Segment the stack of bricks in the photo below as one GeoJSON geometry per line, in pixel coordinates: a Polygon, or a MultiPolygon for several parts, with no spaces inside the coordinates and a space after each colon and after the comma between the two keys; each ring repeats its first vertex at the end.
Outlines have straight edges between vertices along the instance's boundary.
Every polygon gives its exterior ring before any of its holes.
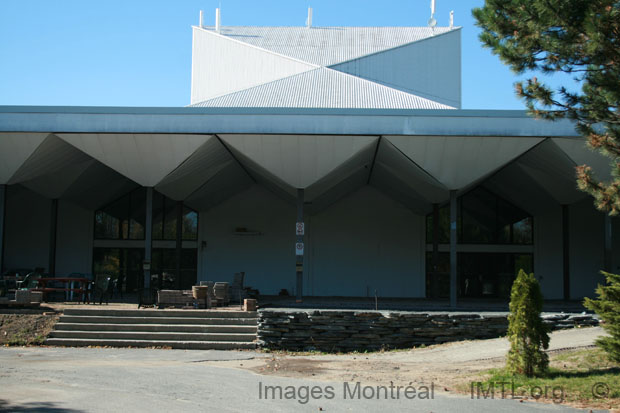
{"type": "Polygon", "coordinates": [[[30,291],[26,290],[16,290],[15,295],[15,299],[17,303],[30,303],[30,291]]]}
{"type": "Polygon", "coordinates": [[[32,303],[36,302],[37,303],[41,303],[43,300],[43,292],[39,291],[30,291],[30,302],[32,303]]]}
{"type": "Polygon", "coordinates": [[[257,300],[255,299],[244,299],[243,310],[247,312],[250,311],[256,311],[257,309],[257,300]]]}
{"type": "Polygon", "coordinates": [[[43,293],[41,292],[26,290],[16,290],[15,297],[17,303],[21,303],[28,304],[35,302],[39,303],[42,302],[42,297],[43,293]]]}
{"type": "Polygon", "coordinates": [[[158,293],[158,303],[159,307],[179,307],[194,306],[195,301],[191,290],[159,290],[158,293]]]}

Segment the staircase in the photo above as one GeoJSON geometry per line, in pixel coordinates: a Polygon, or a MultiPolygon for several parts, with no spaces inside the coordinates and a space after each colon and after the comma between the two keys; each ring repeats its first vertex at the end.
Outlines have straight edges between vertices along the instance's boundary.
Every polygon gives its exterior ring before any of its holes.
{"type": "Polygon", "coordinates": [[[256,349],[257,329],[257,312],[198,310],[154,310],[94,309],[65,309],[64,313],[44,344],[58,346],[99,346],[122,347],[167,347],[175,349],[216,349],[220,350],[239,349],[256,349]]]}

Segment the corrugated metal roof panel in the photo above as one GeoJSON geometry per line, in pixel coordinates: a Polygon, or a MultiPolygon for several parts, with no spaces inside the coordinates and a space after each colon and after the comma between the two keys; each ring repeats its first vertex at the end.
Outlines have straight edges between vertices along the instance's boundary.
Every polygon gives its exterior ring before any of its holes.
{"type": "MultiPolygon", "coordinates": [[[[264,27],[242,26],[229,26],[221,28],[220,34],[233,39],[259,47],[276,53],[320,66],[329,66],[381,51],[400,46],[454,30],[448,27],[316,27],[309,28],[303,27],[264,27]]],[[[204,29],[213,31],[213,27],[204,29]]]]}
{"type": "Polygon", "coordinates": [[[222,96],[192,105],[194,107],[240,107],[273,108],[358,108],[381,109],[455,109],[450,106],[381,85],[373,82],[327,68],[320,68],[241,91],[222,96]]]}

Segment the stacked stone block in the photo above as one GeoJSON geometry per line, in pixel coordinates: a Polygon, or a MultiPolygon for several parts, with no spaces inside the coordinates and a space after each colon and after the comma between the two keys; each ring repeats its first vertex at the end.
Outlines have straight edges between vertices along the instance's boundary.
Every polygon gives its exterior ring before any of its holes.
{"type": "MultiPolygon", "coordinates": [[[[259,323],[258,330],[259,346],[272,349],[297,350],[315,350],[329,352],[374,350],[404,348],[456,341],[493,338],[505,335],[508,327],[507,315],[499,313],[494,314],[464,313],[429,313],[365,311],[297,310],[286,311],[262,310],[259,314],[259,323]]],[[[549,324],[551,329],[585,326],[598,324],[598,320],[591,315],[573,315],[561,314],[546,318],[545,323],[549,324]]]]}

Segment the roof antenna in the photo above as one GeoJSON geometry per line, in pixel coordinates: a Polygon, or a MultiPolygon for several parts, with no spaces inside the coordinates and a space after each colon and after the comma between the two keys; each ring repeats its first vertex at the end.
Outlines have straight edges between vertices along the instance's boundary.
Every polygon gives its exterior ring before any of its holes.
{"type": "Polygon", "coordinates": [[[451,11],[450,14],[450,29],[453,29],[454,27],[454,11],[451,11]]]}
{"type": "Polygon", "coordinates": [[[313,10],[310,6],[308,9],[308,16],[306,22],[307,29],[312,27],[312,22],[313,10]]]}
{"type": "Polygon", "coordinates": [[[216,16],[215,29],[217,33],[220,33],[221,23],[221,19],[220,8],[216,8],[216,16]]]}
{"type": "Polygon", "coordinates": [[[437,22],[434,16],[436,8],[436,0],[431,0],[431,16],[427,23],[429,27],[434,28],[437,24],[437,22]]]}

